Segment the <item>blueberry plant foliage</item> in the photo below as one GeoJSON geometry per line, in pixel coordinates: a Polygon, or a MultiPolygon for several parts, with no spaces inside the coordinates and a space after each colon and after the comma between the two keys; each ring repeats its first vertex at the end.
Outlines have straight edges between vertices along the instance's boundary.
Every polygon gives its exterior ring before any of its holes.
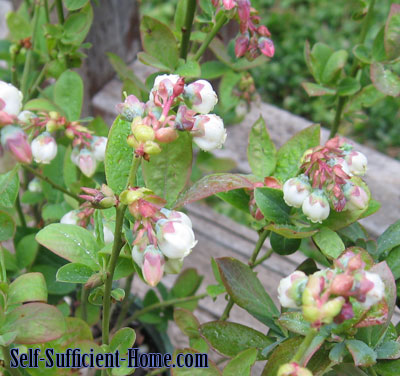
{"type": "MultiPolygon", "coordinates": [[[[115,104],[118,115],[110,128],[101,117],[81,118],[84,88],[81,76],[73,69],[80,66],[90,45],[84,42],[93,19],[93,5],[87,0],[24,1],[18,10],[7,15],[9,39],[0,42],[0,56],[5,62],[0,71],[0,342],[3,373],[40,375],[74,373],[77,369],[10,368],[10,348],[22,350],[53,348],[58,353],[72,347],[97,354],[118,351],[123,354],[144,341],[135,333],[146,334],[161,352],[173,351],[165,332],[172,319],[189,339],[189,347],[175,353],[218,352],[225,360],[218,366],[210,360],[208,370],[194,370],[194,374],[250,376],[254,363],[267,360],[262,375],[294,376],[325,375],[398,375],[400,371],[400,328],[392,323],[399,280],[400,223],[396,222],[374,241],[358,221],[380,210],[363,178],[368,169],[368,158],[337,133],[343,107],[365,94],[398,95],[398,78],[391,68],[400,57],[400,5],[393,5],[371,55],[362,44],[355,49],[356,62],[351,76],[344,75],[346,53],[318,44],[305,53],[317,83],[303,85],[311,94],[332,95],[338,102],[338,122],[332,127],[331,138],[322,145],[318,123],[303,130],[277,150],[268,133],[263,114],[251,128],[247,153],[252,173],[247,175],[213,171],[212,165],[205,169],[210,174],[190,181],[194,155],[203,155],[222,147],[229,134],[223,123],[243,101],[249,103],[254,93],[254,82],[247,71],[272,59],[275,51],[270,33],[248,0],[179,0],[172,27],[145,15],[140,26],[143,49],[137,59],[158,71],[142,81],[117,55],[107,55],[123,83],[123,102],[115,104]],[[194,268],[181,269],[198,242],[189,216],[181,209],[186,205],[215,195],[252,218],[252,226],[260,237],[247,264],[228,256],[209,261],[217,283],[207,286],[204,294],[197,293],[203,278],[194,268]],[[279,283],[278,291],[267,291],[253,270],[274,253],[284,256],[299,250],[310,257],[279,283]],[[226,296],[226,308],[218,321],[200,323],[193,312],[203,298],[219,299],[226,296]],[[228,320],[233,305],[241,307],[266,327],[261,331],[228,320]],[[223,46],[218,33],[229,21],[239,26],[233,50],[223,46]],[[366,65],[370,68],[372,84],[364,87],[359,81],[359,67],[366,65]],[[150,286],[142,300],[135,294],[134,277],[150,286]],[[165,274],[179,274],[170,290],[161,282],[165,274]],[[221,78],[218,95],[208,80],[221,78]],[[204,60],[206,50],[214,52],[215,60],[204,60]],[[272,247],[264,255],[261,247],[268,241],[272,247]],[[277,294],[280,307],[271,298],[277,294]]],[[[362,34],[371,26],[375,1],[362,2],[366,9],[360,16],[362,34]]],[[[123,361],[120,368],[97,370],[103,375],[129,375],[136,371],[123,361]]],[[[187,375],[188,369],[171,368],[171,375],[187,375]]],[[[203,157],[203,167],[217,159],[203,157]]]]}

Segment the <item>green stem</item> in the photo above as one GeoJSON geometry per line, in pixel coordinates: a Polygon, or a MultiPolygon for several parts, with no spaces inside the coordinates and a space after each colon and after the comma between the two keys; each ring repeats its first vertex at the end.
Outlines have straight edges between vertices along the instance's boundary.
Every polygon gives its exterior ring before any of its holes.
{"type": "Polygon", "coordinates": [[[370,367],[369,370],[373,376],[378,376],[378,375],[374,368],[370,367]]]}
{"type": "Polygon", "coordinates": [[[269,233],[269,230],[265,230],[265,228],[259,235],[259,237],[251,257],[249,260],[248,265],[251,267],[254,263],[255,262],[262,247],[269,233]]]}
{"type": "Polygon", "coordinates": [[[84,202],[84,200],[79,197],[68,190],[59,185],[54,182],[48,177],[43,175],[39,172],[33,168],[28,165],[23,164],[22,167],[40,179],[48,183],[56,189],[73,198],[79,202],[80,203],[84,202]]]}
{"type": "Polygon", "coordinates": [[[41,83],[43,79],[45,72],[47,68],[47,64],[45,64],[37,77],[37,78],[34,83],[30,88],[28,91],[28,94],[29,98],[32,97],[38,87],[41,83]]]}
{"type": "Polygon", "coordinates": [[[46,22],[49,23],[50,21],[50,15],[49,11],[48,0],[44,0],[45,10],[46,22]]]}
{"type": "Polygon", "coordinates": [[[123,301],[121,306],[121,310],[118,316],[115,326],[115,330],[118,330],[122,325],[124,319],[127,313],[129,308],[130,298],[130,293],[134,277],[134,273],[126,279],[126,281],[124,289],[125,293],[125,297],[123,301]]]}
{"type": "Polygon", "coordinates": [[[15,204],[18,215],[20,222],[21,226],[24,228],[28,227],[27,226],[26,220],[24,214],[22,210],[19,194],[17,194],[16,200],[15,204]]]}
{"type": "MultiPolygon", "coordinates": [[[[273,251],[272,249],[267,252],[265,256],[264,256],[258,261],[256,261],[256,260],[261,249],[269,233],[269,230],[264,230],[259,234],[259,238],[256,244],[251,257],[250,258],[248,262],[249,267],[252,269],[268,258],[272,255],[273,251]]],[[[230,312],[234,305],[233,299],[229,297],[229,300],[220,318],[221,321],[225,321],[229,318],[230,312]]]]}
{"type": "Polygon", "coordinates": [[[17,58],[18,54],[16,53],[12,53],[11,57],[12,59],[11,70],[12,82],[11,82],[14,86],[18,86],[17,68],[17,58]]]}
{"type": "MultiPolygon", "coordinates": [[[[331,127],[330,138],[334,137],[338,131],[341,122],[343,110],[348,100],[348,97],[340,97],[337,105],[336,110],[335,117],[331,127]]],[[[363,21],[360,34],[360,44],[364,44],[367,34],[369,25],[372,18],[375,4],[376,0],[372,0],[369,7],[368,12],[363,21]]],[[[350,71],[350,77],[354,77],[358,74],[359,65],[356,57],[350,71]]]]}
{"type": "Polygon", "coordinates": [[[197,0],[187,0],[187,4],[185,21],[185,25],[182,29],[182,37],[181,44],[180,57],[186,60],[188,52],[189,45],[191,32],[195,13],[196,12],[196,8],[197,0]]]}
{"type": "Polygon", "coordinates": [[[194,60],[199,61],[202,56],[211,42],[222,27],[228,20],[228,18],[224,15],[226,14],[221,14],[221,16],[217,22],[209,33],[206,37],[202,44],[195,55],[194,60]]]}
{"type": "Polygon", "coordinates": [[[35,46],[35,42],[34,37],[35,37],[38,24],[39,13],[40,9],[40,1],[36,1],[34,8],[33,19],[32,24],[33,22],[32,37],[32,45],[31,49],[28,50],[26,54],[26,58],[23,72],[21,82],[21,91],[23,95],[24,101],[26,101],[27,97],[27,88],[30,71],[31,67],[33,54],[33,50],[35,46]]]}
{"type": "Polygon", "coordinates": [[[81,318],[83,321],[87,321],[87,303],[89,292],[89,290],[84,287],[86,286],[82,285],[81,298],[81,318]]]}
{"type": "Polygon", "coordinates": [[[57,0],[55,1],[56,5],[58,18],[60,24],[64,24],[64,13],[63,9],[62,0],[57,0]]]}
{"type": "Polygon", "coordinates": [[[251,267],[252,269],[259,265],[271,256],[273,252],[273,250],[272,248],[268,250],[263,257],[262,257],[258,260],[253,263],[251,267]]]}
{"type": "Polygon", "coordinates": [[[196,300],[200,300],[208,296],[208,294],[204,293],[198,295],[180,298],[173,299],[164,301],[150,305],[140,310],[135,311],[135,313],[123,321],[122,326],[125,326],[134,321],[139,317],[144,314],[154,310],[166,307],[176,305],[174,304],[179,304],[196,300]]]}
{"type": "Polygon", "coordinates": [[[137,156],[134,154],[130,171],[126,188],[125,188],[126,190],[129,186],[134,187],[136,184],[136,174],[139,167],[141,161],[141,157],[137,156]]]}
{"type": "Polygon", "coordinates": [[[295,362],[300,364],[301,366],[302,362],[302,359],[309,347],[315,337],[318,333],[318,331],[314,329],[310,329],[305,337],[298,350],[292,359],[291,362],[295,362]]]}
{"type": "Polygon", "coordinates": [[[6,370],[13,376],[21,376],[21,374],[18,368],[11,368],[10,365],[11,360],[10,355],[10,350],[8,346],[1,346],[1,347],[3,354],[5,365],[6,370]]]}

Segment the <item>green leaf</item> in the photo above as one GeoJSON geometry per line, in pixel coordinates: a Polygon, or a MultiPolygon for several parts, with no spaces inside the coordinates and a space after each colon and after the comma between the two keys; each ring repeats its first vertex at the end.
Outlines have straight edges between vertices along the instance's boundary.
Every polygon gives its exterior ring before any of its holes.
{"type": "Polygon", "coordinates": [[[242,352],[237,355],[226,365],[223,371],[223,376],[238,376],[236,375],[245,376],[250,376],[251,372],[251,368],[256,360],[257,354],[257,350],[253,348],[242,351],[242,352]]]}
{"type": "MultiPolygon", "coordinates": [[[[352,364],[347,363],[343,363],[343,364],[336,365],[333,370],[335,370],[333,374],[329,373],[326,375],[331,376],[338,376],[336,375],[345,376],[369,376],[368,374],[364,372],[360,369],[352,364]]],[[[396,375],[391,375],[394,376],[396,375]]]]}
{"type": "Polygon", "coordinates": [[[14,168],[14,169],[4,174],[0,174],[0,206],[9,207],[9,208],[13,207],[17,196],[19,191],[19,185],[18,168],[14,168]]]}
{"type": "Polygon", "coordinates": [[[277,189],[266,187],[262,187],[257,189],[256,187],[254,196],[257,205],[267,221],[275,222],[280,224],[290,222],[289,215],[291,208],[284,202],[283,197],[283,192],[277,189]]]}
{"type": "Polygon", "coordinates": [[[229,67],[225,64],[219,61],[207,61],[201,65],[201,74],[203,79],[210,80],[215,79],[220,77],[229,71],[229,67]]]}
{"type": "Polygon", "coordinates": [[[309,82],[303,82],[302,85],[307,94],[312,97],[316,96],[335,95],[336,91],[333,89],[324,86],[309,82]]]}
{"type": "Polygon", "coordinates": [[[302,343],[302,337],[295,337],[287,340],[280,344],[274,351],[271,355],[263,371],[261,376],[268,376],[277,375],[279,368],[282,364],[288,363],[292,359],[301,343],[302,343]]]}
{"type": "Polygon", "coordinates": [[[317,146],[320,142],[320,125],[313,125],[304,129],[295,135],[278,150],[277,157],[277,164],[274,176],[281,180],[282,182],[296,175],[301,165],[301,159],[305,151],[306,151],[310,148],[317,146]]]}
{"type": "Polygon", "coordinates": [[[400,364],[400,360],[390,360],[386,361],[381,361],[377,363],[374,367],[379,374],[381,376],[398,376],[399,374],[400,364]]]}
{"type": "Polygon", "coordinates": [[[193,60],[188,60],[182,64],[180,63],[175,71],[175,74],[188,78],[196,78],[201,76],[201,70],[200,66],[198,62],[193,60]]]}
{"type": "Polygon", "coordinates": [[[126,354],[128,350],[128,348],[132,348],[135,342],[136,336],[136,335],[135,331],[131,328],[126,327],[120,329],[116,332],[112,338],[109,346],[111,351],[114,352],[117,350],[122,354],[126,354]]]}
{"type": "Polygon", "coordinates": [[[36,236],[37,242],[61,257],[71,262],[81,263],[95,270],[99,270],[97,254],[99,247],[92,233],[89,231],[79,226],[66,224],[57,223],[44,227],[36,236]]]}
{"type": "Polygon", "coordinates": [[[373,63],[370,67],[370,75],[373,85],[381,92],[386,95],[394,97],[400,96],[400,77],[382,64],[380,63],[373,63]]]}
{"type": "Polygon", "coordinates": [[[358,60],[365,64],[371,64],[370,51],[364,44],[358,44],[352,49],[353,53],[358,60]]]}
{"type": "Polygon", "coordinates": [[[19,13],[15,12],[11,12],[6,16],[8,31],[9,29],[13,41],[19,41],[28,37],[32,36],[32,29],[31,25],[28,20],[19,13]]]}
{"type": "Polygon", "coordinates": [[[89,2],[78,12],[70,13],[65,21],[64,26],[64,35],[61,41],[66,44],[73,44],[78,46],[82,44],[88,33],[90,29],[93,19],[93,11],[91,6],[89,2]]]}
{"type": "Polygon", "coordinates": [[[207,354],[203,354],[199,352],[192,348],[188,348],[180,349],[179,348],[174,351],[173,356],[174,362],[172,366],[171,371],[172,376],[222,376],[222,375],[215,363],[208,359],[207,354]],[[198,368],[191,368],[183,367],[181,368],[176,365],[177,354],[182,354],[183,358],[188,354],[193,357],[196,357],[197,361],[201,363],[198,368]]]}
{"type": "Polygon", "coordinates": [[[138,54],[138,58],[143,64],[151,66],[165,72],[170,72],[171,70],[170,68],[161,62],[155,57],[144,52],[139,52],[138,54]]]}
{"type": "Polygon", "coordinates": [[[171,290],[172,295],[177,298],[181,298],[191,296],[195,294],[199,287],[202,281],[203,277],[199,275],[196,269],[192,268],[188,268],[183,271],[178,277],[175,282],[171,290]]]}
{"type": "Polygon", "coordinates": [[[66,7],[69,11],[73,11],[81,8],[87,4],[88,0],[64,0],[65,5],[66,7]]]}
{"type": "Polygon", "coordinates": [[[66,295],[70,293],[76,289],[76,285],[74,284],[63,283],[56,280],[56,274],[59,267],[51,264],[42,264],[36,264],[32,267],[31,271],[42,273],[45,279],[47,287],[48,293],[54,295],[66,295]]]}
{"type": "Polygon", "coordinates": [[[353,95],[359,91],[361,87],[360,83],[359,82],[356,78],[350,77],[344,77],[339,83],[338,87],[337,92],[339,96],[349,96],[353,95]]]}
{"type": "Polygon", "coordinates": [[[44,111],[48,112],[53,111],[57,112],[64,116],[65,114],[64,110],[59,106],[55,103],[47,99],[41,98],[37,98],[29,101],[24,105],[24,110],[44,111]]]}
{"type": "Polygon", "coordinates": [[[388,18],[386,22],[385,28],[384,39],[384,43],[386,54],[389,60],[393,60],[400,56],[400,4],[392,4],[388,18]]]}
{"type": "Polygon", "coordinates": [[[175,308],[174,311],[174,320],[177,325],[184,334],[190,338],[196,338],[200,337],[199,330],[200,325],[197,319],[189,310],[181,308],[175,308]]]}
{"type": "Polygon", "coordinates": [[[329,258],[334,259],[338,258],[343,251],[345,250],[345,246],[343,242],[338,234],[332,230],[326,227],[322,227],[313,237],[313,239],[318,247],[322,252],[326,256],[329,258]]]}
{"type": "Polygon", "coordinates": [[[295,252],[299,249],[301,243],[301,239],[291,238],[287,238],[278,234],[274,232],[272,232],[270,236],[270,241],[272,249],[277,253],[281,255],[289,255],[295,252]]]}
{"type": "Polygon", "coordinates": [[[235,86],[236,86],[241,78],[241,75],[232,71],[228,71],[227,73],[223,75],[219,86],[219,105],[224,109],[222,110],[227,111],[232,108],[235,107],[239,100],[238,96],[233,94],[235,86]]]}
{"type": "Polygon", "coordinates": [[[374,85],[371,84],[366,86],[359,92],[353,97],[352,96],[349,103],[346,108],[346,112],[357,111],[363,107],[370,107],[374,105],[381,100],[385,98],[385,94],[382,93],[376,89],[374,85]]]}
{"type": "Polygon", "coordinates": [[[79,119],[81,114],[83,99],[83,82],[80,76],[76,72],[69,70],[67,70],[59,77],[54,87],[54,100],[57,105],[64,109],[67,116],[68,120],[73,121],[79,119]]]}
{"type": "Polygon", "coordinates": [[[253,183],[244,176],[245,175],[226,173],[220,173],[218,174],[214,174],[208,175],[199,180],[185,192],[180,195],[173,207],[177,208],[213,195],[222,192],[226,192],[242,188],[254,189],[253,183]]]}
{"type": "Polygon", "coordinates": [[[268,133],[264,119],[260,116],[258,120],[253,125],[249,137],[249,141],[247,151],[248,160],[253,173],[253,174],[262,179],[272,174],[276,165],[276,149],[268,133]]]}
{"type": "Polygon", "coordinates": [[[35,234],[25,235],[17,244],[16,249],[16,257],[19,268],[22,269],[32,264],[35,259],[39,249],[39,245],[35,239],[35,234]]]}
{"type": "Polygon", "coordinates": [[[58,269],[56,276],[57,281],[61,282],[74,283],[86,283],[89,278],[94,274],[93,270],[89,267],[83,264],[77,263],[69,263],[65,265],[58,269]]]}
{"type": "Polygon", "coordinates": [[[400,278],[400,246],[396,246],[390,253],[386,259],[386,261],[392,272],[396,280],[400,278]]]}
{"type": "Polygon", "coordinates": [[[2,328],[2,332],[17,331],[17,336],[14,343],[21,344],[30,344],[43,343],[51,341],[61,337],[65,331],[65,321],[61,312],[53,306],[42,303],[27,303],[15,309],[7,314],[5,323],[2,328]]]}
{"type": "Polygon", "coordinates": [[[322,73],[321,80],[324,83],[328,83],[334,80],[339,72],[345,65],[347,61],[348,55],[347,50],[340,50],[333,53],[329,58],[324,68],[322,73]]]}
{"type": "Polygon", "coordinates": [[[321,43],[316,43],[313,47],[310,53],[308,51],[306,47],[306,60],[308,63],[309,68],[315,79],[318,83],[322,81],[322,75],[325,67],[330,57],[333,53],[332,48],[325,44],[321,43]]]}
{"type": "Polygon", "coordinates": [[[230,357],[234,357],[243,351],[252,348],[254,348],[258,350],[257,360],[265,360],[261,353],[264,348],[272,344],[272,340],[262,333],[249,327],[237,323],[222,321],[213,321],[200,325],[200,331],[202,335],[213,348],[221,354],[230,357]]]}
{"type": "Polygon", "coordinates": [[[394,223],[395,224],[390,225],[378,239],[377,244],[377,252],[379,256],[385,255],[392,249],[400,245],[400,219],[394,223]]]}
{"type": "Polygon", "coordinates": [[[166,200],[168,206],[171,206],[185,187],[188,181],[190,175],[192,162],[192,143],[190,135],[186,132],[179,132],[179,137],[173,142],[161,145],[162,149],[161,153],[151,156],[150,162],[143,161],[142,166],[143,176],[147,187],[152,190],[158,195],[166,200]]]}
{"type": "Polygon", "coordinates": [[[358,340],[346,340],[345,343],[347,348],[351,354],[353,358],[354,362],[356,366],[370,366],[376,363],[377,354],[375,353],[376,352],[363,342],[358,340]]]}
{"type": "Polygon", "coordinates": [[[304,318],[301,312],[284,312],[278,320],[281,325],[290,331],[304,336],[307,334],[310,328],[310,323],[304,320],[304,318]]]}
{"type": "Polygon", "coordinates": [[[223,283],[228,293],[236,304],[243,308],[260,321],[272,328],[277,329],[273,319],[279,316],[279,312],[269,295],[266,293],[264,288],[253,271],[248,266],[233,258],[225,257],[216,260],[218,265],[223,283]]]}
{"type": "Polygon", "coordinates": [[[169,27],[157,20],[148,16],[144,16],[141,21],[140,28],[142,43],[144,50],[151,56],[155,57],[168,67],[172,69],[178,66],[179,54],[176,39],[169,27]]]}
{"type": "Polygon", "coordinates": [[[396,341],[392,340],[385,342],[379,346],[376,350],[377,354],[377,359],[396,359],[400,358],[400,343],[396,341]]]}
{"type": "Polygon", "coordinates": [[[286,224],[282,225],[276,224],[269,224],[264,228],[278,234],[287,238],[295,239],[299,239],[311,237],[313,235],[319,230],[308,227],[303,227],[305,228],[295,226],[293,225],[286,224]]]}
{"type": "Polygon", "coordinates": [[[133,150],[127,143],[127,138],[131,132],[130,122],[124,120],[118,116],[115,120],[109,132],[105,158],[105,172],[107,180],[107,184],[116,194],[120,194],[125,189],[131,167],[133,155],[133,150]]]}
{"type": "Polygon", "coordinates": [[[36,301],[47,302],[47,289],[44,277],[41,273],[27,273],[20,276],[12,282],[9,286],[9,288],[7,304],[11,305],[21,303],[32,302],[36,301]]]}
{"type": "Polygon", "coordinates": [[[346,353],[345,350],[346,350],[344,342],[339,342],[334,345],[329,353],[329,359],[333,362],[337,364],[339,364],[343,362],[343,359],[346,353]]]}
{"type": "Polygon", "coordinates": [[[14,221],[12,217],[7,213],[3,211],[0,211],[0,242],[5,241],[12,238],[14,235],[16,226],[14,221]]]}

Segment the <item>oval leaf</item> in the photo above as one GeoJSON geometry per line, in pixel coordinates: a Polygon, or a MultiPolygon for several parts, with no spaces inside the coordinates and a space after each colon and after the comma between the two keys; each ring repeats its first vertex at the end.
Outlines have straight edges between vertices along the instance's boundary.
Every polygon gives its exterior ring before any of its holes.
{"type": "Polygon", "coordinates": [[[36,301],[47,302],[47,290],[46,283],[44,277],[41,273],[27,273],[20,276],[12,282],[9,286],[8,300],[7,303],[11,305],[21,303],[32,302],[36,301]]]}
{"type": "Polygon", "coordinates": [[[93,269],[83,264],[77,263],[69,263],[65,265],[58,269],[56,276],[57,281],[61,282],[74,283],[86,283],[93,274],[93,269]]]}
{"type": "Polygon", "coordinates": [[[240,353],[233,359],[227,364],[223,371],[223,376],[238,376],[236,375],[245,376],[250,376],[251,372],[251,368],[256,360],[257,354],[257,350],[251,348],[240,353]]]}
{"type": "Polygon", "coordinates": [[[277,189],[266,187],[256,188],[254,197],[257,205],[260,210],[264,216],[266,220],[280,224],[288,223],[290,222],[289,213],[291,209],[283,200],[283,192],[277,189]]]}

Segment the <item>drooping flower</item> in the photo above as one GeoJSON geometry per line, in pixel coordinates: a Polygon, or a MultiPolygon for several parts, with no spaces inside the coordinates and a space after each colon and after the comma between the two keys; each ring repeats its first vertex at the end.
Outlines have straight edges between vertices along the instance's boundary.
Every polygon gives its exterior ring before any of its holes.
{"type": "Polygon", "coordinates": [[[156,248],[152,245],[150,245],[145,249],[144,253],[142,270],[143,276],[145,280],[149,285],[153,287],[157,285],[163,277],[165,260],[163,254],[156,248]]]}
{"type": "Polygon", "coordinates": [[[31,144],[32,154],[36,163],[48,164],[56,157],[57,153],[57,144],[54,138],[48,132],[44,132],[34,139],[31,144]]]}
{"type": "Polygon", "coordinates": [[[69,224],[78,225],[78,223],[80,219],[78,216],[79,211],[75,210],[72,210],[67,213],[61,218],[60,223],[65,224],[69,224]]]}
{"type": "Polygon", "coordinates": [[[330,212],[329,202],[325,194],[322,190],[314,190],[304,201],[302,205],[302,212],[306,215],[308,219],[315,223],[320,223],[328,217],[330,212]]]}
{"type": "Polygon", "coordinates": [[[353,174],[357,176],[362,176],[366,174],[367,168],[368,163],[367,158],[363,153],[356,151],[351,151],[350,153],[346,154],[345,158],[351,172],[353,174]]]}
{"type": "Polygon", "coordinates": [[[85,148],[78,151],[78,153],[74,150],[71,154],[71,161],[78,166],[84,175],[88,177],[92,177],[94,174],[96,170],[97,166],[97,161],[92,152],[85,148]]]}
{"type": "Polygon", "coordinates": [[[94,136],[92,139],[91,145],[95,159],[100,162],[104,161],[107,143],[107,139],[106,137],[102,137],[94,136]]]}
{"type": "Polygon", "coordinates": [[[195,124],[193,130],[194,135],[193,140],[202,150],[207,151],[211,151],[218,148],[221,148],[225,141],[227,136],[223,121],[219,116],[211,114],[207,115],[202,115],[196,116],[195,124]]]}
{"type": "Polygon", "coordinates": [[[15,159],[19,162],[28,164],[32,162],[32,152],[25,133],[21,128],[11,125],[6,125],[1,131],[1,143],[4,149],[5,150],[11,152],[15,159]]]}
{"type": "Polygon", "coordinates": [[[297,177],[289,179],[284,183],[283,187],[284,199],[287,205],[299,208],[303,205],[304,200],[311,194],[312,189],[308,179],[305,175],[302,175],[297,177]]]}
{"type": "Polygon", "coordinates": [[[3,111],[10,115],[16,116],[20,113],[22,106],[22,102],[23,96],[21,92],[16,87],[9,83],[0,80],[0,111],[3,111]]]}
{"type": "Polygon", "coordinates": [[[116,105],[117,110],[121,115],[122,117],[128,121],[132,121],[135,117],[142,117],[144,113],[146,105],[140,101],[137,97],[133,95],[128,95],[130,96],[127,96],[124,102],[116,105]]]}
{"type": "Polygon", "coordinates": [[[207,114],[213,110],[218,101],[217,95],[208,81],[204,80],[198,80],[184,87],[184,96],[190,104],[192,109],[198,113],[203,114],[207,114]]]}
{"type": "Polygon", "coordinates": [[[278,288],[278,298],[280,303],[282,307],[291,308],[297,308],[301,306],[301,296],[308,279],[304,272],[300,271],[296,271],[291,274],[285,278],[281,279],[278,288]]]}

